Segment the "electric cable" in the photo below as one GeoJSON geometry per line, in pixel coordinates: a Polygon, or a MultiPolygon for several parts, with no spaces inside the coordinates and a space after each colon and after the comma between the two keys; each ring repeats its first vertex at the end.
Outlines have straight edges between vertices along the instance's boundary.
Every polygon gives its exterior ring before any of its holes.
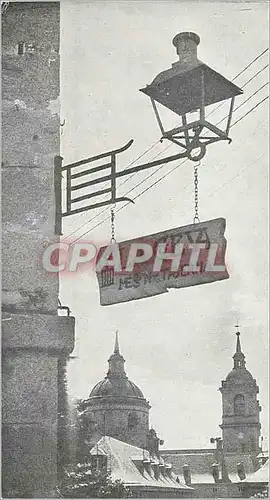
{"type": "MultiPolygon", "coordinates": [[[[64,240],[68,238],[73,234],[77,232],[85,226],[104,213],[107,209],[105,208],[97,214],[90,220],[87,221],[64,238],[64,240]]],[[[130,189],[126,194],[128,194],[145,182],[162,168],[164,167],[164,163],[149,175],[147,176],[141,181],[130,189]]],[[[235,76],[233,80],[237,78],[242,74],[263,55],[270,49],[267,48],[262,52],[235,76]]],[[[157,142],[151,146],[144,152],[126,166],[124,171],[157,145],[159,141],[155,141],[157,142]]],[[[255,95],[264,87],[268,84],[268,82],[262,86],[258,89],[235,109],[235,111],[241,107],[255,95]]],[[[262,68],[246,82],[242,87],[247,85],[259,74],[269,65],[267,65],[262,68]]],[[[152,187],[156,185],[156,183],[161,181],[161,180],[166,177],[162,177],[146,189],[141,192],[140,196],[146,192],[152,187]]],[[[124,181],[118,186],[120,187],[138,173],[135,172],[124,181]]],[[[153,159],[159,156],[172,146],[171,144],[162,151],[157,154],[153,159]]],[[[181,164],[176,166],[165,175],[166,176],[188,160],[184,160],[181,164]]],[[[251,112],[260,104],[266,99],[264,99],[245,114],[245,116],[251,112]]],[[[208,116],[225,103],[223,102],[210,112],[208,116]]],[[[240,121],[242,118],[238,119],[231,127],[240,121]]],[[[125,207],[128,203],[118,209],[116,213],[121,209],[125,207]]],[[[220,120],[218,124],[222,122],[226,117],[226,116],[220,120]]],[[[107,218],[100,222],[100,224],[104,222],[107,218]]],[[[137,199],[139,197],[138,195],[133,199],[137,199]]],[[[88,232],[89,232],[94,228],[90,228],[88,232]]],[[[85,235],[88,233],[84,233],[81,237],[85,235]]],[[[99,224],[94,226],[95,229],[99,224]]]]}
{"type": "MultiPolygon", "coordinates": [[[[65,237],[63,241],[67,238],[71,236],[81,229],[86,225],[107,211],[107,208],[103,209],[91,219],[82,224],[79,228],[76,229],[66,237],[65,237]]],[[[270,49],[267,48],[233,78],[233,81],[242,74],[256,61],[265,53],[270,49]]],[[[137,187],[146,181],[162,168],[165,165],[160,165],[162,166],[158,168],[153,172],[147,176],[139,183],[128,191],[126,195],[133,191],[137,187]]],[[[135,162],[146,154],[151,150],[157,145],[159,141],[155,141],[157,142],[152,145],[148,149],[126,166],[124,170],[125,170],[135,163],[135,162]]],[[[268,67],[268,63],[254,75],[246,82],[242,85],[242,89],[247,85],[259,74],[268,67]]],[[[269,83],[265,84],[259,89],[250,96],[237,107],[234,112],[247,102],[249,100],[266,85],[268,84],[269,83]]],[[[170,143],[164,150],[160,152],[151,159],[151,161],[158,157],[172,146],[170,143]]],[[[137,172],[132,174],[119,185],[119,188],[137,174],[137,172]]],[[[206,116],[208,117],[225,103],[222,102],[206,116]]],[[[220,120],[217,125],[221,123],[221,122],[228,117],[226,116],[220,120]]]]}
{"type": "MultiPolygon", "coordinates": [[[[186,160],[183,161],[181,165],[178,164],[171,169],[165,174],[159,178],[153,183],[135,196],[134,199],[135,200],[137,199],[147,192],[155,186],[165,178],[179,168],[186,160]]],[[[91,228],[78,237],[74,242],[74,243],[87,234],[95,229],[101,225],[109,219],[109,217],[107,217],[101,221],[91,228]]],[[[268,95],[267,97],[263,99],[258,103],[250,110],[237,120],[232,126],[236,125],[236,123],[238,123],[243,119],[261,104],[267,99],[270,97],[268,95]]],[[[130,204],[128,203],[127,203],[117,209],[116,213],[117,213],[122,210],[127,206],[130,204]]]]}

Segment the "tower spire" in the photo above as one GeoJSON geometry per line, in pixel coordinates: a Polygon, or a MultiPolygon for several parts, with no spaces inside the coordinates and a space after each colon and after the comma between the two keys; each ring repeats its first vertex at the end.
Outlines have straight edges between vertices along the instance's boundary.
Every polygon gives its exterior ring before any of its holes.
{"type": "Polygon", "coordinates": [[[240,334],[239,329],[239,325],[235,325],[236,329],[237,329],[236,334],[237,339],[236,344],[236,351],[233,357],[234,361],[234,369],[245,368],[245,357],[241,349],[240,334]]]}
{"type": "Polygon", "coordinates": [[[237,339],[236,348],[236,352],[241,352],[241,348],[240,337],[240,332],[238,332],[240,331],[236,332],[237,339]]]}
{"type": "Polygon", "coordinates": [[[110,357],[108,361],[109,363],[109,370],[107,374],[108,379],[109,378],[127,378],[124,367],[125,360],[121,354],[120,353],[119,345],[118,330],[116,330],[114,348],[113,354],[110,357]]]}
{"type": "Polygon", "coordinates": [[[115,338],[114,353],[115,354],[120,354],[119,344],[118,331],[117,329],[116,331],[115,338]]]}

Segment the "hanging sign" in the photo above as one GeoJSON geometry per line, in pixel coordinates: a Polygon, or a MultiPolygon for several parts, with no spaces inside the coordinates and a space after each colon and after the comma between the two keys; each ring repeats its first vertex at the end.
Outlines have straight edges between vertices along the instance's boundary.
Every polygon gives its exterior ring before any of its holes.
{"type": "Polygon", "coordinates": [[[218,281],[229,278],[225,263],[226,241],[224,235],[226,224],[225,219],[221,218],[180,227],[118,243],[114,243],[100,249],[96,261],[96,270],[100,292],[100,305],[110,305],[144,298],[166,293],[171,288],[180,288],[218,281]]]}

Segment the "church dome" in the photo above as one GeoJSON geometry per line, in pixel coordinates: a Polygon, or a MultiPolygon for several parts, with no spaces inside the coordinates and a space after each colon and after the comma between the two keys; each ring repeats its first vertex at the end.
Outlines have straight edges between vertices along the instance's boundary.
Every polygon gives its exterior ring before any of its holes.
{"type": "Polygon", "coordinates": [[[108,360],[109,364],[109,369],[106,377],[95,385],[90,394],[89,399],[100,397],[116,397],[139,398],[144,400],[144,396],[142,392],[136,384],[129,380],[125,372],[124,366],[125,360],[120,353],[118,339],[117,333],[115,342],[114,351],[108,360]]]}
{"type": "Polygon", "coordinates": [[[254,380],[252,374],[245,368],[240,368],[236,369],[232,369],[229,373],[226,378],[226,381],[230,381],[237,380],[245,381],[249,382],[254,380]]]}
{"type": "Polygon", "coordinates": [[[125,371],[125,360],[120,352],[118,338],[118,333],[116,332],[114,351],[108,360],[109,368],[105,377],[93,387],[88,398],[81,405],[82,411],[81,418],[85,424],[84,428],[87,441],[92,447],[97,443],[101,436],[108,436],[128,444],[145,449],[148,445],[149,419],[149,415],[150,405],[137,385],[129,379],[125,371]]]}
{"type": "Polygon", "coordinates": [[[90,397],[101,397],[108,396],[125,397],[129,397],[144,398],[142,391],[136,386],[136,384],[131,381],[127,378],[118,378],[110,379],[106,377],[106,378],[101,381],[97,384],[95,386],[90,393],[90,397]]]}

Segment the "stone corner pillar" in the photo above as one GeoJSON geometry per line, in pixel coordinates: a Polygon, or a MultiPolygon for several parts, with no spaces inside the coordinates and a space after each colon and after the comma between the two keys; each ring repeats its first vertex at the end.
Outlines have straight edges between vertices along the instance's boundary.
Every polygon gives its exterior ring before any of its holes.
{"type": "Polygon", "coordinates": [[[58,360],[72,352],[74,345],[74,318],[47,314],[15,314],[4,312],[2,319],[2,460],[3,464],[2,475],[3,496],[34,498],[52,497],[56,496],[57,474],[57,458],[58,444],[57,440],[58,420],[58,360]]]}

